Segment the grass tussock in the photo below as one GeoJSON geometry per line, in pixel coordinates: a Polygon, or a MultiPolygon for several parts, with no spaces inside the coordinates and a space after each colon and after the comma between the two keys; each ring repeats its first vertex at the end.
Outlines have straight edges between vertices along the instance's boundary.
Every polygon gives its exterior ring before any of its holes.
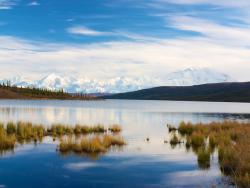
{"type": "Polygon", "coordinates": [[[104,135],[100,136],[95,136],[87,138],[84,137],[79,140],[73,140],[72,137],[69,137],[62,139],[59,145],[59,151],[63,153],[67,152],[84,153],[103,153],[107,151],[110,147],[115,146],[122,146],[126,144],[124,139],[121,137],[106,134],[104,135]]]}
{"type": "Polygon", "coordinates": [[[104,135],[102,142],[105,147],[108,148],[112,146],[122,146],[126,144],[125,140],[121,137],[119,136],[106,135],[108,134],[104,135]]]}
{"type": "Polygon", "coordinates": [[[171,136],[173,137],[170,139],[170,143],[173,147],[174,146],[181,143],[181,141],[175,133],[171,136]]]}
{"type": "Polygon", "coordinates": [[[2,124],[0,126],[0,149],[1,151],[14,149],[16,141],[16,139],[15,135],[8,136],[8,135],[2,124]]]}
{"type": "Polygon", "coordinates": [[[42,139],[45,135],[45,130],[44,126],[40,125],[33,125],[32,123],[26,122],[18,122],[17,124],[11,123],[7,123],[7,127],[6,130],[8,135],[15,135],[18,141],[22,142],[25,141],[29,141],[34,140],[35,142],[42,139]]]}
{"type": "Polygon", "coordinates": [[[52,135],[53,137],[57,137],[59,136],[76,134],[77,135],[84,134],[103,133],[107,132],[107,130],[110,130],[110,132],[114,133],[118,133],[122,130],[120,126],[118,125],[113,125],[111,126],[107,129],[102,124],[98,124],[93,126],[82,125],[76,124],[74,127],[61,124],[55,124],[48,128],[47,131],[47,135],[52,135]]]}
{"type": "Polygon", "coordinates": [[[198,132],[193,132],[190,137],[191,141],[191,145],[193,148],[197,148],[205,145],[205,139],[204,135],[198,132]]]}
{"type": "Polygon", "coordinates": [[[197,160],[198,164],[201,169],[208,169],[210,166],[210,153],[209,149],[204,148],[200,148],[197,153],[197,160]]]}
{"type": "Polygon", "coordinates": [[[179,133],[183,135],[191,135],[194,130],[194,126],[190,123],[181,122],[178,129],[179,133]]]}
{"type": "Polygon", "coordinates": [[[221,169],[224,174],[230,176],[231,178],[238,187],[249,187],[250,183],[250,123],[243,123],[232,121],[225,121],[223,122],[214,122],[207,124],[198,124],[186,123],[182,122],[178,128],[178,132],[182,135],[186,137],[186,147],[188,148],[192,147],[197,155],[197,160],[200,167],[204,168],[208,168],[210,165],[210,157],[211,153],[216,149],[218,150],[218,156],[219,164],[221,169]]]}
{"type": "Polygon", "coordinates": [[[116,124],[113,125],[109,127],[109,131],[113,132],[114,133],[118,133],[122,131],[122,130],[121,126],[120,126],[116,124]]]}
{"type": "Polygon", "coordinates": [[[167,126],[169,133],[177,131],[177,128],[168,124],[167,125],[167,126]]]}
{"type": "MultiPolygon", "coordinates": [[[[60,147],[62,151],[67,149],[73,147],[70,143],[71,143],[73,136],[88,134],[103,134],[108,131],[103,125],[99,124],[92,126],[80,125],[78,124],[74,126],[70,126],[62,124],[53,124],[51,127],[45,128],[45,126],[41,125],[34,124],[30,122],[22,122],[20,121],[16,123],[12,122],[8,122],[6,125],[0,124],[0,150],[14,149],[16,142],[21,143],[33,141],[36,142],[40,141],[46,136],[52,136],[54,139],[58,137],[68,136],[67,144],[62,142],[60,147]]],[[[123,145],[122,139],[118,139],[117,137],[105,136],[105,145],[123,145]]],[[[121,131],[121,127],[118,125],[114,125],[109,127],[110,133],[117,133],[121,131]]],[[[93,143],[95,145],[87,144],[91,146],[88,150],[98,150],[98,143],[97,138],[94,140],[90,140],[89,143],[93,143]]],[[[78,145],[76,146],[74,145],[74,150],[78,151],[77,150],[78,145]]]]}

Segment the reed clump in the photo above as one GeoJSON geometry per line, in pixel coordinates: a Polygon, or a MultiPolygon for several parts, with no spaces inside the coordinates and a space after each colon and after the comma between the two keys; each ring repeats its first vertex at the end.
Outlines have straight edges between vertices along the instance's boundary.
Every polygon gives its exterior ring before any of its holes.
{"type": "Polygon", "coordinates": [[[170,143],[173,147],[174,146],[181,143],[181,141],[175,133],[171,136],[173,137],[170,139],[170,143]]]}
{"type": "Polygon", "coordinates": [[[12,122],[8,122],[7,125],[7,129],[6,127],[7,134],[15,134],[17,130],[17,129],[16,125],[12,122]]]}
{"type": "Polygon", "coordinates": [[[65,152],[85,153],[103,153],[107,151],[110,147],[115,146],[122,146],[126,144],[125,140],[122,137],[105,134],[105,135],[100,136],[100,135],[87,138],[86,137],[82,138],[79,140],[76,139],[73,141],[72,137],[62,139],[59,145],[59,151],[64,153],[65,152]]]}
{"type": "Polygon", "coordinates": [[[106,135],[108,134],[104,135],[102,142],[105,147],[108,148],[112,146],[122,146],[126,144],[125,140],[121,137],[119,136],[106,135]]]}
{"type": "Polygon", "coordinates": [[[191,141],[191,145],[193,148],[197,148],[205,145],[205,139],[204,135],[199,132],[193,132],[191,136],[190,137],[191,141]]]}
{"type": "Polygon", "coordinates": [[[98,125],[91,127],[90,128],[90,133],[103,133],[107,131],[104,127],[103,125],[99,124],[98,125]]]}
{"type": "Polygon", "coordinates": [[[201,169],[208,169],[210,166],[210,153],[209,149],[204,148],[200,148],[197,153],[197,160],[198,164],[201,169]]]}
{"type": "Polygon", "coordinates": [[[115,124],[109,127],[109,131],[113,132],[114,133],[118,133],[122,131],[122,129],[119,125],[115,124]]]}
{"type": "Polygon", "coordinates": [[[210,134],[209,139],[209,147],[212,149],[216,148],[218,146],[219,142],[219,137],[218,139],[216,134],[210,134]]]}
{"type": "MultiPolygon", "coordinates": [[[[21,143],[33,141],[35,142],[40,141],[40,143],[45,136],[53,136],[54,139],[58,137],[62,137],[67,136],[68,138],[67,140],[60,143],[60,147],[62,151],[66,150],[70,150],[69,148],[73,149],[77,152],[79,146],[74,143],[72,146],[72,137],[75,136],[89,134],[103,134],[108,131],[103,125],[99,124],[93,126],[81,125],[78,124],[74,126],[70,126],[62,124],[54,124],[46,129],[44,125],[40,125],[34,124],[30,122],[24,122],[20,121],[16,123],[12,122],[8,122],[5,126],[0,123],[0,150],[14,149],[16,142],[21,143]]],[[[124,145],[122,139],[118,139],[117,137],[113,137],[110,135],[105,137],[105,145],[104,150],[106,147],[106,145],[124,145]]],[[[85,150],[98,150],[98,142],[97,138],[93,140],[88,140],[88,145],[90,148],[85,150]]],[[[121,131],[121,127],[118,125],[114,125],[109,127],[110,133],[117,133],[121,131]]],[[[103,151],[103,144],[99,149],[103,151]]]]}
{"type": "Polygon", "coordinates": [[[8,123],[7,126],[7,132],[9,132],[9,134],[15,135],[20,142],[34,140],[34,141],[41,140],[45,135],[45,130],[44,126],[40,125],[33,125],[32,123],[28,122],[18,122],[17,125],[13,125],[8,123]],[[8,127],[9,124],[9,129],[8,127]],[[15,127],[17,128],[14,128],[15,127]],[[17,131],[14,131],[15,130],[17,131]]]}
{"type": "Polygon", "coordinates": [[[66,135],[70,135],[74,134],[78,135],[83,134],[102,133],[104,133],[108,130],[106,129],[105,129],[104,125],[98,124],[93,126],[89,126],[76,124],[74,127],[61,124],[55,124],[50,127],[52,128],[48,128],[47,131],[47,135],[55,137],[66,135]]]}
{"type": "Polygon", "coordinates": [[[185,145],[188,151],[190,149],[191,145],[191,141],[190,137],[186,137],[186,141],[185,145]]]}
{"type": "Polygon", "coordinates": [[[88,138],[83,138],[80,143],[81,150],[82,152],[91,153],[99,153],[106,152],[106,149],[102,142],[102,138],[98,137],[100,136],[95,136],[95,137],[87,139],[88,138]]]}
{"type": "Polygon", "coordinates": [[[169,133],[177,131],[177,128],[168,124],[167,125],[167,126],[169,133]]]}
{"type": "Polygon", "coordinates": [[[73,134],[74,132],[74,131],[73,127],[67,126],[68,125],[58,124],[54,124],[49,128],[47,130],[47,135],[55,137],[66,135],[73,134]]]}
{"type": "Polygon", "coordinates": [[[64,152],[62,153],[67,152],[73,150],[74,146],[74,143],[72,137],[70,136],[71,137],[67,137],[61,140],[59,146],[59,147],[60,152],[64,152]]]}
{"type": "Polygon", "coordinates": [[[1,152],[5,150],[9,150],[14,149],[16,141],[16,139],[15,135],[8,136],[8,135],[2,124],[0,126],[0,148],[1,152]]]}
{"type": "Polygon", "coordinates": [[[226,121],[222,122],[214,122],[206,124],[198,124],[186,123],[182,122],[179,127],[178,130],[180,134],[186,137],[186,147],[192,147],[197,155],[197,160],[200,167],[208,168],[210,163],[210,156],[212,152],[216,149],[218,150],[218,158],[220,167],[222,172],[226,175],[230,176],[233,182],[239,187],[249,187],[250,183],[250,123],[242,123],[234,121],[226,121]]]}
{"type": "Polygon", "coordinates": [[[194,125],[189,122],[188,123],[182,122],[181,122],[178,129],[178,132],[183,135],[191,135],[194,130],[194,125]]]}

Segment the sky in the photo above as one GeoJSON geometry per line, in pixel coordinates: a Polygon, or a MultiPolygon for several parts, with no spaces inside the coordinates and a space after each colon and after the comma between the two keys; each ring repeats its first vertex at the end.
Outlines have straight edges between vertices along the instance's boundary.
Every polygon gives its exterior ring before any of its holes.
{"type": "Polygon", "coordinates": [[[29,0],[0,0],[0,77],[22,76],[35,79],[53,73],[83,77],[94,79],[107,79],[120,76],[132,78],[145,77],[163,77],[170,72],[191,67],[200,68],[204,67],[213,69],[227,74],[239,81],[250,81],[250,0],[244,0],[110,0],[39,0],[35,1],[29,0]]]}

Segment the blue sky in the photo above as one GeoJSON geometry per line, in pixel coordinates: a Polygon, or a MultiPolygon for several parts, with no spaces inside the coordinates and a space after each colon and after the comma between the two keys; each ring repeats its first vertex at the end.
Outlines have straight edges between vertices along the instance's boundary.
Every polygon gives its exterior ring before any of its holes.
{"type": "Polygon", "coordinates": [[[169,72],[190,67],[209,67],[228,74],[241,81],[250,80],[249,72],[250,68],[250,52],[249,48],[250,36],[250,15],[249,11],[250,5],[249,0],[219,0],[215,1],[207,0],[76,0],[72,1],[66,0],[39,0],[35,1],[25,0],[0,0],[0,59],[1,77],[8,77],[18,75],[32,78],[40,77],[53,72],[61,74],[72,74],[83,77],[104,79],[117,76],[134,77],[163,77],[169,72]]]}

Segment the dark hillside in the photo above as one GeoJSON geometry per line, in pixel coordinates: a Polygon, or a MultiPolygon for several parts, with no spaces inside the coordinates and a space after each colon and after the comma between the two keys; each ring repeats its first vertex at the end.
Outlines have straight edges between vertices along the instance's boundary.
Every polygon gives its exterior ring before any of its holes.
{"type": "Polygon", "coordinates": [[[108,96],[104,96],[104,98],[109,99],[125,99],[148,100],[170,100],[193,101],[218,101],[225,102],[250,102],[250,82],[234,82],[232,83],[222,83],[208,84],[192,86],[170,87],[166,86],[158,87],[131,92],[116,94],[108,96]]]}

